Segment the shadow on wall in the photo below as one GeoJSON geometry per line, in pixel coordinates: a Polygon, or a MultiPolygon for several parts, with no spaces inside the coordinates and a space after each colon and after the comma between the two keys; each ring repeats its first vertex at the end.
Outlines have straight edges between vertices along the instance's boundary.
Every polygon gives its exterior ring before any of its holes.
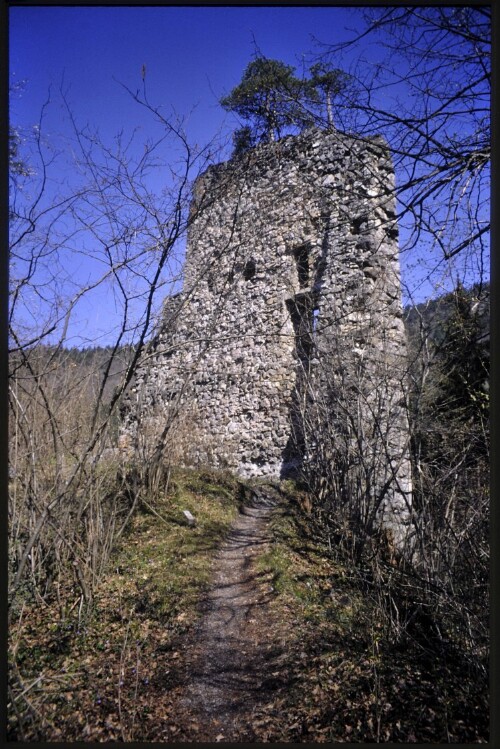
{"type": "MultiPolygon", "coordinates": [[[[298,287],[297,292],[286,300],[286,304],[294,330],[295,345],[294,356],[296,363],[296,379],[289,412],[289,438],[282,454],[281,478],[298,478],[301,473],[306,450],[306,439],[303,412],[308,401],[311,382],[311,365],[316,350],[315,339],[318,320],[319,292],[325,267],[323,254],[311,268],[310,243],[305,243],[294,249],[294,256],[296,264],[298,287]]],[[[323,241],[323,251],[326,245],[323,241]]]]}

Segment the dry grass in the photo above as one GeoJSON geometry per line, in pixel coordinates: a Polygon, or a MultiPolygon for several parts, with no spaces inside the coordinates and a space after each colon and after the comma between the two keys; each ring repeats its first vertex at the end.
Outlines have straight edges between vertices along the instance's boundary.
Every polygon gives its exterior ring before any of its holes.
{"type": "MultiPolygon", "coordinates": [[[[198,729],[187,708],[179,709],[179,696],[189,665],[194,628],[200,614],[199,604],[209,581],[213,554],[229,527],[245,491],[244,485],[229,476],[185,470],[172,474],[169,493],[140,510],[113,555],[109,569],[97,593],[93,612],[77,630],[75,620],[62,622],[52,607],[27,606],[11,632],[11,662],[18,664],[12,669],[8,735],[11,740],[102,741],[195,741],[198,729]],[[187,508],[198,520],[195,528],[188,527],[181,512],[187,508]]],[[[488,699],[486,682],[473,673],[459,651],[432,639],[422,620],[395,642],[387,611],[353,567],[342,563],[311,531],[311,518],[302,512],[303,497],[289,484],[282,486],[282,504],[271,520],[271,545],[257,562],[257,572],[273,586],[269,615],[262,614],[262,642],[269,640],[269,621],[273,621],[272,636],[281,655],[272,664],[273,695],[268,703],[259,705],[252,717],[252,740],[267,743],[335,742],[458,743],[488,741],[488,699]]]]}
{"type": "Polygon", "coordinates": [[[62,620],[56,602],[51,605],[26,604],[11,628],[9,734],[10,740],[128,740],[141,735],[141,727],[151,712],[151,687],[157,667],[166,668],[160,654],[167,653],[175,660],[174,642],[191,627],[198,617],[198,603],[209,581],[212,553],[226,533],[237,510],[240,486],[236,480],[205,472],[179,471],[171,476],[169,495],[161,496],[137,513],[113,554],[106,574],[96,592],[93,609],[78,626],[75,616],[62,620]],[[182,513],[186,508],[198,519],[195,529],[188,526],[182,513]]]}

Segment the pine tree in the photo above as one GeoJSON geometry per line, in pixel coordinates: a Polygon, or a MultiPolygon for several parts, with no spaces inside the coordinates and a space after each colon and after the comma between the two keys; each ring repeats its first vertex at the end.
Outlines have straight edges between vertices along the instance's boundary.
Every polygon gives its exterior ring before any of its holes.
{"type": "Polygon", "coordinates": [[[313,65],[310,69],[311,78],[310,83],[313,90],[317,92],[316,98],[321,100],[326,108],[327,122],[330,128],[334,126],[333,109],[333,101],[335,97],[344,92],[348,84],[349,79],[349,75],[339,69],[331,67],[328,63],[320,62],[313,65]]]}
{"type": "Polygon", "coordinates": [[[257,142],[261,140],[273,141],[279,139],[284,128],[291,126],[303,126],[309,120],[302,105],[304,96],[316,96],[309,83],[294,76],[295,68],[280,61],[259,57],[246,67],[241,81],[228,96],[222,98],[220,103],[226,110],[234,112],[252,125],[251,133],[257,142]]]}
{"type": "Polygon", "coordinates": [[[470,293],[459,284],[452,297],[453,308],[445,326],[444,339],[440,348],[440,364],[441,374],[440,391],[436,404],[442,414],[464,423],[477,423],[486,418],[488,409],[488,394],[485,388],[489,372],[489,364],[488,353],[483,342],[484,333],[482,329],[480,316],[477,312],[478,306],[470,293]]]}

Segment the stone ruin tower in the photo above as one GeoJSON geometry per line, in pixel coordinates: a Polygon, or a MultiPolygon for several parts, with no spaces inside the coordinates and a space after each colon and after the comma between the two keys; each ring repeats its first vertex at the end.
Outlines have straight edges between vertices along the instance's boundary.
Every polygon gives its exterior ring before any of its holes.
{"type": "Polygon", "coordinates": [[[181,447],[181,462],[227,468],[244,477],[288,477],[319,466],[318,456],[328,461],[328,450],[351,452],[372,485],[369,491],[382,493],[378,513],[383,522],[399,530],[410,522],[411,484],[403,378],[406,367],[406,343],[402,315],[393,170],[387,146],[382,138],[361,139],[336,132],[313,130],[259,146],[233,160],[209,168],[195,183],[182,292],[165,300],[161,322],[128,397],[126,428],[133,441],[138,426],[155,425],[157,433],[168,422],[170,438],[181,447]]]}

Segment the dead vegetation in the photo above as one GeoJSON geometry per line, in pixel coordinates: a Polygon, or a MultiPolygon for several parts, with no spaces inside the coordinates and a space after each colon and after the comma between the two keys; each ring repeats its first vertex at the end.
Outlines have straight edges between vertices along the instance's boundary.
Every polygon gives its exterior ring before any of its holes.
{"type": "Polygon", "coordinates": [[[210,475],[179,473],[171,480],[168,494],[156,497],[154,504],[144,503],[132,520],[114,553],[94,599],[93,607],[79,618],[74,611],[63,616],[54,597],[41,606],[37,601],[25,601],[11,626],[10,667],[10,736],[18,740],[126,740],[140,737],[147,724],[147,715],[156,710],[150,685],[154,683],[156,670],[165,666],[165,652],[174,662],[179,656],[174,643],[197,620],[199,599],[210,581],[210,556],[227,531],[237,507],[238,483],[232,479],[222,481],[210,475]],[[186,508],[198,519],[196,528],[189,527],[182,514],[186,508]]]}
{"type": "MultiPolygon", "coordinates": [[[[203,595],[210,581],[213,556],[246,494],[245,486],[229,477],[186,470],[172,473],[168,492],[140,509],[111,558],[109,567],[95,596],[93,611],[79,623],[76,616],[61,619],[55,600],[42,607],[26,602],[11,629],[9,739],[29,741],[199,741],[204,728],[179,698],[190,675],[191,652],[203,595]],[[197,519],[196,528],[187,526],[182,511],[188,508],[197,519]]],[[[458,648],[437,638],[422,617],[396,639],[388,612],[376,596],[379,589],[344,562],[311,529],[311,517],[301,511],[303,494],[290,483],[281,486],[281,502],[270,523],[271,544],[255,563],[254,572],[272,588],[271,601],[257,614],[255,635],[269,654],[265,691],[239,725],[237,739],[264,742],[483,742],[488,740],[487,686],[458,648]]]]}

